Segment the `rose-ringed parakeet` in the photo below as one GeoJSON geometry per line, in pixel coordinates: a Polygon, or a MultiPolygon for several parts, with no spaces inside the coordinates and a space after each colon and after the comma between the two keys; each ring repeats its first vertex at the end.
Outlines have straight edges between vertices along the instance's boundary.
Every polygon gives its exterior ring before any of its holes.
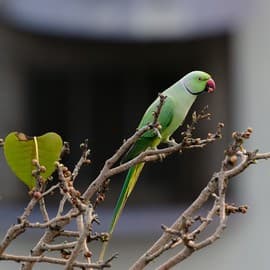
{"type": "MultiPolygon", "coordinates": [[[[147,149],[156,147],[161,143],[166,143],[173,144],[174,140],[170,138],[175,131],[183,122],[187,114],[198,95],[204,92],[212,93],[215,89],[215,82],[208,73],[201,71],[194,71],[189,73],[163,92],[162,95],[166,97],[165,101],[158,117],[158,122],[161,126],[159,133],[154,130],[148,131],[142,135],[127,153],[123,160],[125,162],[132,159],[147,149]]],[[[142,162],[130,168],[128,172],[114,211],[112,221],[108,231],[111,236],[128,198],[132,191],[145,164],[142,162]]],[[[153,114],[156,110],[160,101],[158,97],[149,107],[146,111],[138,127],[141,128],[152,122],[154,118],[153,114]]],[[[103,244],[100,256],[100,260],[104,260],[103,259],[108,241],[103,244]]]]}

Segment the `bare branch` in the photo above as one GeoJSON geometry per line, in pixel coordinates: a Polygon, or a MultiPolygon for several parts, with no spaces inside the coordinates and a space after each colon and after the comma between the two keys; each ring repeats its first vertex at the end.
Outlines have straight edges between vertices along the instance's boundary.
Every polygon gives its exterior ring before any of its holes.
{"type": "Polygon", "coordinates": [[[20,224],[13,225],[9,228],[0,245],[0,255],[1,255],[13,240],[18,236],[25,231],[25,222],[31,213],[36,204],[38,200],[36,198],[32,197],[32,198],[25,209],[22,215],[18,218],[18,223],[20,224]]]}
{"type": "MultiPolygon", "coordinates": [[[[20,263],[20,262],[37,263],[35,262],[44,263],[57,264],[61,265],[65,265],[67,261],[66,259],[55,258],[43,256],[25,256],[13,255],[4,253],[0,256],[0,260],[7,260],[14,261],[20,263]]],[[[87,268],[98,269],[102,269],[111,267],[110,262],[106,261],[105,263],[99,264],[100,263],[94,264],[96,263],[91,264],[74,261],[73,263],[73,267],[75,267],[83,269],[87,268]]]]}
{"type": "Polygon", "coordinates": [[[41,197],[39,201],[40,209],[41,212],[43,217],[44,222],[48,222],[50,220],[46,207],[44,197],[41,197]]]}
{"type": "Polygon", "coordinates": [[[195,250],[191,248],[187,247],[184,248],[184,249],[165,263],[161,265],[161,266],[156,269],[159,270],[167,270],[171,268],[180,262],[184,260],[190,256],[195,250]]]}
{"type": "Polygon", "coordinates": [[[61,159],[66,155],[70,154],[70,146],[68,142],[64,142],[64,143],[60,156],[61,159]]]}
{"type": "Polygon", "coordinates": [[[61,250],[66,249],[70,249],[74,248],[77,243],[77,241],[72,241],[74,242],[65,242],[61,244],[45,244],[45,242],[42,246],[43,249],[49,251],[61,250]]]}
{"type": "MultiPolygon", "coordinates": [[[[69,259],[68,260],[65,267],[65,270],[72,270],[74,263],[74,262],[79,255],[84,245],[85,247],[86,243],[87,237],[88,236],[91,230],[91,226],[94,221],[95,219],[96,221],[96,215],[95,215],[92,207],[90,205],[85,212],[85,214],[84,221],[85,219],[85,223],[84,227],[83,224],[80,224],[81,228],[81,234],[77,242],[77,243],[72,252],[69,259]]],[[[89,251],[87,247],[85,251],[89,251]]]]}
{"type": "Polygon", "coordinates": [[[7,232],[2,241],[1,240],[0,249],[0,257],[2,254],[12,241],[18,236],[25,231],[25,227],[23,223],[19,224],[17,224],[10,227],[7,232]]]}
{"type": "Polygon", "coordinates": [[[76,238],[80,236],[79,232],[75,231],[63,230],[65,231],[61,231],[59,234],[60,236],[67,237],[74,237],[76,238]]]}
{"type": "Polygon", "coordinates": [[[51,219],[46,222],[42,223],[37,222],[33,223],[27,222],[24,224],[25,228],[39,228],[37,229],[51,228],[53,229],[58,226],[57,224],[64,221],[68,221],[68,223],[70,222],[72,218],[76,217],[81,214],[79,213],[81,212],[74,210],[70,211],[65,215],[61,216],[56,216],[56,217],[51,219]]]}
{"type": "Polygon", "coordinates": [[[80,146],[82,150],[82,154],[81,157],[75,166],[75,167],[72,173],[71,177],[71,181],[75,181],[75,180],[78,175],[81,168],[84,164],[90,164],[91,161],[88,158],[88,157],[90,154],[90,149],[88,149],[88,140],[86,139],[80,146]]]}
{"type": "Polygon", "coordinates": [[[59,188],[59,183],[55,185],[54,185],[40,195],[43,197],[44,197],[52,193],[53,193],[54,190],[59,188]]]}

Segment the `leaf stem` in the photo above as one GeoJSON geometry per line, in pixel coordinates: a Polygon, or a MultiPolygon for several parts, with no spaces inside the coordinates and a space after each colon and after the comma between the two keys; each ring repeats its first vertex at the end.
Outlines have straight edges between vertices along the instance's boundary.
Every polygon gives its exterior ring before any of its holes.
{"type": "Polygon", "coordinates": [[[35,149],[36,159],[39,165],[39,156],[38,145],[37,138],[38,137],[34,136],[34,141],[35,149]]]}

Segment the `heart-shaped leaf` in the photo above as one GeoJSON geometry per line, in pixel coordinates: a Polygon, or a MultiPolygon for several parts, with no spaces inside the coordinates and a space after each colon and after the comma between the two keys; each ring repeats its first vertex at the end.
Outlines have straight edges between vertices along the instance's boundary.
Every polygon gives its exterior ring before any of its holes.
{"type": "Polygon", "coordinates": [[[45,172],[41,172],[41,176],[46,179],[54,172],[55,168],[55,161],[59,160],[62,147],[63,143],[61,138],[57,133],[50,132],[38,137],[31,137],[27,136],[23,133],[17,132],[12,132],[5,138],[4,145],[4,152],[6,160],[8,164],[11,169],[19,179],[23,182],[31,189],[36,185],[36,179],[32,175],[32,171],[36,169],[36,166],[32,163],[35,158],[41,166],[45,166],[46,169],[45,172]]]}

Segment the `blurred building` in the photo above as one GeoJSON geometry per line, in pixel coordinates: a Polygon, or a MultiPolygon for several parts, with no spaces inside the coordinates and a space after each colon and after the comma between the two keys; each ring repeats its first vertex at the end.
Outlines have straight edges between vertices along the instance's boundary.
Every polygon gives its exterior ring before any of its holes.
{"type": "MultiPolygon", "coordinates": [[[[51,0],[43,1],[25,0],[20,1],[10,0],[1,2],[0,49],[0,137],[4,137],[9,131],[20,130],[32,135],[41,134],[49,130],[56,131],[72,144],[73,157],[66,161],[73,165],[79,155],[78,145],[85,137],[89,138],[93,162],[90,168],[83,170],[81,177],[81,188],[85,187],[99,171],[103,163],[135,129],[142,114],[158,93],[189,71],[195,69],[205,70],[212,74],[218,84],[215,95],[204,95],[193,108],[199,110],[208,103],[213,120],[198,127],[198,137],[213,129],[218,121],[224,121],[227,133],[223,141],[200,151],[193,151],[178,157],[172,157],[161,164],[150,164],[142,176],[130,204],[147,206],[182,203],[193,200],[211,175],[219,166],[224,147],[228,142],[230,132],[235,128],[240,130],[252,125],[255,131],[250,147],[258,147],[264,152],[270,149],[267,118],[269,113],[269,64],[270,54],[269,13],[270,3],[265,0],[253,1],[175,0],[171,1],[151,0],[115,1],[51,0]]],[[[266,261],[269,237],[267,233],[269,219],[267,211],[269,183],[268,179],[269,168],[263,164],[253,168],[233,185],[233,197],[236,203],[246,203],[250,205],[250,211],[246,217],[240,217],[225,234],[225,245],[220,241],[215,251],[217,255],[204,261],[202,256],[192,261],[186,269],[209,269],[209,267],[221,269],[268,269],[266,261]]],[[[5,181],[0,194],[6,200],[21,196],[18,190],[24,188],[8,170],[0,155],[1,181],[5,181]]],[[[124,174],[113,180],[107,206],[112,204],[117,197],[124,174]]]]}
{"type": "MultiPolygon", "coordinates": [[[[31,135],[42,134],[50,129],[59,133],[72,144],[73,158],[70,163],[74,163],[79,155],[79,143],[85,138],[89,138],[92,154],[93,166],[84,176],[89,179],[82,181],[85,186],[99,171],[103,163],[135,129],[144,111],[157,95],[189,71],[197,69],[205,70],[212,73],[219,87],[216,96],[203,96],[193,109],[201,110],[206,104],[214,114],[213,121],[199,127],[200,136],[206,135],[209,130],[214,129],[218,121],[223,121],[230,126],[229,115],[230,85],[229,74],[230,57],[229,53],[230,41],[230,30],[235,22],[231,18],[235,17],[230,8],[222,11],[222,21],[220,13],[210,17],[211,0],[200,6],[199,14],[196,6],[197,2],[174,1],[167,3],[160,1],[118,1],[113,3],[92,1],[29,1],[4,1],[2,5],[1,50],[5,61],[1,61],[2,79],[2,103],[6,106],[2,121],[1,136],[5,136],[11,130],[21,130],[31,135]]],[[[142,176],[145,185],[138,185],[139,202],[150,202],[155,198],[170,203],[194,198],[215,168],[219,165],[223,147],[222,143],[210,149],[171,158],[161,164],[149,165],[142,176]],[[155,190],[146,194],[153,184],[151,179],[155,179],[155,190]],[[170,179],[172,184],[164,187],[164,179],[170,179]],[[191,160],[195,160],[196,170],[190,168],[191,160]],[[183,185],[183,179],[190,179],[183,185]],[[215,152],[219,152],[217,160],[215,152]]],[[[6,186],[5,197],[9,194],[10,187],[6,186]]],[[[116,183],[120,188],[122,175],[116,183]]],[[[118,193],[119,189],[112,188],[113,192],[118,193]]]]}

